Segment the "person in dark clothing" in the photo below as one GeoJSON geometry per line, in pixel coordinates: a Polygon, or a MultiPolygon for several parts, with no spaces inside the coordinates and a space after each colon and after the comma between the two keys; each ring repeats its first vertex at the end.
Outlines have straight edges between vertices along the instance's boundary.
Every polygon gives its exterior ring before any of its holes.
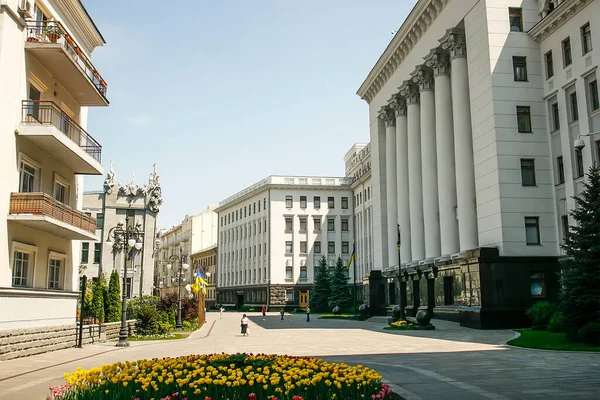
{"type": "Polygon", "coordinates": [[[282,308],[280,312],[282,322],[284,320],[284,316],[285,312],[283,308],[282,308]]]}
{"type": "Polygon", "coordinates": [[[310,322],[310,309],[307,305],[306,312],[306,322],[310,322]]]}

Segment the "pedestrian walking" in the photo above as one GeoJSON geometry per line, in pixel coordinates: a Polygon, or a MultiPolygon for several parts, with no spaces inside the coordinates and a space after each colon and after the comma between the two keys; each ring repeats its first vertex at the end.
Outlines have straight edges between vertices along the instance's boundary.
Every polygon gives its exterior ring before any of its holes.
{"type": "Polygon", "coordinates": [[[219,310],[220,312],[220,319],[223,319],[223,315],[224,309],[222,305],[219,310]]]}
{"type": "Polygon", "coordinates": [[[280,312],[281,317],[281,321],[285,320],[284,319],[284,316],[285,312],[283,308],[282,308],[280,312]]]}
{"type": "Polygon", "coordinates": [[[306,310],[306,322],[310,322],[310,309],[307,305],[306,310]]]}
{"type": "Polygon", "coordinates": [[[243,336],[247,336],[249,332],[248,331],[248,323],[249,321],[245,313],[243,316],[241,320],[241,332],[243,336]]]}
{"type": "Polygon", "coordinates": [[[266,308],[267,307],[263,306],[261,312],[262,310],[263,320],[265,320],[266,314],[266,308]]]}

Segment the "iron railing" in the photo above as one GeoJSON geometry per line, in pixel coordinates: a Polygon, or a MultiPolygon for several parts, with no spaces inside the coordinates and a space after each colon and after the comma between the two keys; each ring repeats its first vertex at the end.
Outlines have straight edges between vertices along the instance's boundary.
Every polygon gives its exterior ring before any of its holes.
{"type": "Polygon", "coordinates": [[[79,68],[88,78],[106,100],[107,84],[88,58],[63,26],[57,21],[46,21],[34,20],[32,21],[27,21],[27,42],[33,42],[59,44],[63,46],[67,52],[72,56],[76,64],[79,68]]]}
{"type": "Polygon", "coordinates": [[[55,103],[51,101],[24,100],[22,103],[22,123],[36,123],[44,125],[48,124],[52,125],[58,129],[87,153],[99,162],[101,162],[101,154],[102,146],[90,135],[74,121],[55,103]]]}
{"type": "Polygon", "coordinates": [[[70,225],[84,230],[92,234],[96,234],[96,219],[57,200],[56,200],[48,194],[41,192],[33,192],[29,193],[11,193],[9,214],[19,214],[38,215],[51,217],[70,225]]]}

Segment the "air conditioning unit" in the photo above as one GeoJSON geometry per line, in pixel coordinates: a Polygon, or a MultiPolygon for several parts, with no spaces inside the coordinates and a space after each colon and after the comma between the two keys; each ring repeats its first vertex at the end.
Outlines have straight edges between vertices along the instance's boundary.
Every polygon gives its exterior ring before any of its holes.
{"type": "Polygon", "coordinates": [[[33,3],[28,0],[20,0],[19,3],[18,9],[18,13],[24,18],[31,18],[33,13],[33,8],[32,4],[33,3]]]}

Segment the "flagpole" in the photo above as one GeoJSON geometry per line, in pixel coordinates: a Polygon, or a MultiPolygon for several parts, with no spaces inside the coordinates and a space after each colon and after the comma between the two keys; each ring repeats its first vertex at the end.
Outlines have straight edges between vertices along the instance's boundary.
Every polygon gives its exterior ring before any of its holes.
{"type": "Polygon", "coordinates": [[[354,315],[357,315],[357,308],[356,310],[357,302],[357,297],[356,266],[356,249],[355,242],[353,242],[353,253],[354,257],[352,261],[353,261],[353,297],[354,315]]]}

